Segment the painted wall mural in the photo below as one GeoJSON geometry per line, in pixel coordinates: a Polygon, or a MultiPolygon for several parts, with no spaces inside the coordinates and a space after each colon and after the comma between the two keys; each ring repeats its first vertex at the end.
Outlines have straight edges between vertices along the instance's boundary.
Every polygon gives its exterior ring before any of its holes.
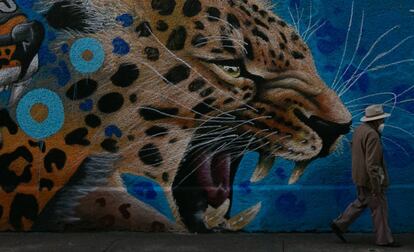
{"type": "MultiPolygon", "coordinates": [[[[189,232],[246,231],[326,231],[329,222],[354,196],[350,173],[349,139],[366,105],[380,102],[393,114],[383,137],[393,185],[390,190],[391,225],[397,232],[414,231],[414,202],[407,199],[414,187],[412,118],[414,53],[412,40],[414,19],[409,1],[374,1],[282,0],[277,3],[263,0],[75,0],[0,0],[0,230],[75,230],[94,229],[189,232]]],[[[367,215],[353,226],[354,231],[368,230],[369,220],[367,215]]]]}

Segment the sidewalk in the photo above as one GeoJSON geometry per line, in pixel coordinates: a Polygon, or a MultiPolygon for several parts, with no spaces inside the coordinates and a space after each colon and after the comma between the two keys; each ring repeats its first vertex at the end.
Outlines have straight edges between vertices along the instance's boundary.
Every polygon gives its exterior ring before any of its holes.
{"type": "Polygon", "coordinates": [[[333,251],[360,252],[405,251],[410,252],[414,251],[414,234],[395,235],[397,240],[404,246],[400,248],[383,248],[372,245],[374,235],[368,234],[351,234],[347,235],[349,243],[345,244],[339,242],[333,234],[247,234],[243,233],[233,234],[202,234],[198,235],[190,234],[141,233],[121,233],[112,232],[108,233],[0,233],[0,252],[19,251],[38,251],[45,252],[85,251],[89,252],[100,251],[166,251],[170,252],[179,251],[192,252],[223,251],[227,252],[260,251],[314,252],[333,251]]]}

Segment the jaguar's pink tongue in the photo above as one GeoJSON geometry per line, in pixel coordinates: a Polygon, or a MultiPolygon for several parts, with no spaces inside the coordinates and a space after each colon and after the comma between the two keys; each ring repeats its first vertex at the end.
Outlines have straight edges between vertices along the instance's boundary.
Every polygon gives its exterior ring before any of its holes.
{"type": "Polygon", "coordinates": [[[195,165],[198,165],[197,172],[197,178],[199,185],[203,188],[207,195],[208,200],[208,204],[214,207],[218,207],[229,197],[230,193],[230,175],[231,155],[224,153],[220,153],[214,154],[205,152],[198,157],[195,165]]]}

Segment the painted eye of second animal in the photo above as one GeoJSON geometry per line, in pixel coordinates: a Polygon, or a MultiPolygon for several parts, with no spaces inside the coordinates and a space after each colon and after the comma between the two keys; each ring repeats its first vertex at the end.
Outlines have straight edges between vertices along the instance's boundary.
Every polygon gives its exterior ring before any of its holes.
{"type": "Polygon", "coordinates": [[[241,71],[240,67],[235,66],[219,65],[218,65],[221,69],[229,75],[234,78],[236,78],[240,77],[241,73],[241,71]]]}

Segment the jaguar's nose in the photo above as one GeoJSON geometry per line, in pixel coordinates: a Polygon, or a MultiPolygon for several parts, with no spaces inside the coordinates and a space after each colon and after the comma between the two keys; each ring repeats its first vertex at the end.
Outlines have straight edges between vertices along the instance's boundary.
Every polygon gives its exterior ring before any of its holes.
{"type": "Polygon", "coordinates": [[[314,130],[319,136],[323,142],[323,146],[319,154],[320,157],[324,157],[330,154],[332,145],[335,143],[340,136],[349,133],[352,122],[344,123],[337,123],[325,120],[317,116],[312,115],[308,119],[300,110],[296,109],[294,112],[297,117],[308,126],[314,130]]]}

